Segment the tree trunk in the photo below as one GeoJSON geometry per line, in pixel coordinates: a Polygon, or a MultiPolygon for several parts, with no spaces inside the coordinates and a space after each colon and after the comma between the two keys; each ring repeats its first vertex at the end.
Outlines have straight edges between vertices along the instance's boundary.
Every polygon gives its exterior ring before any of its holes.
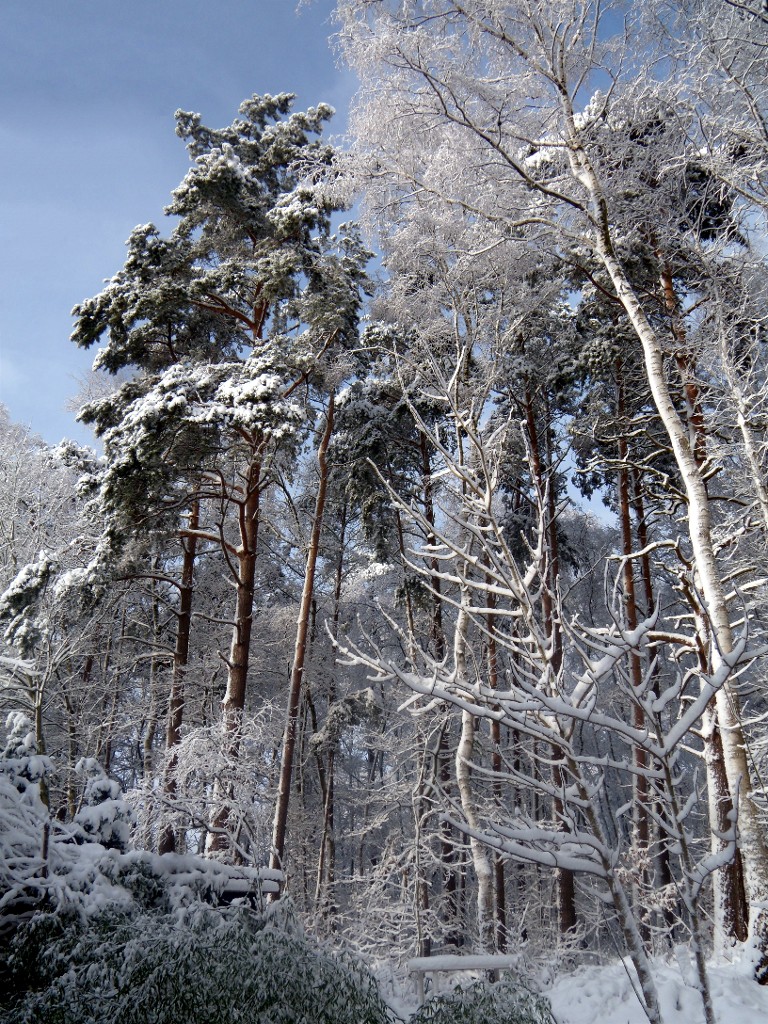
{"type": "MultiPolygon", "coordinates": [[[[643,553],[640,557],[640,567],[643,590],[644,616],[650,616],[654,607],[653,583],[650,557],[648,552],[649,534],[641,487],[642,480],[640,471],[634,466],[631,471],[633,483],[632,502],[636,519],[638,546],[643,553]]],[[[658,844],[657,866],[658,874],[658,887],[671,893],[673,880],[669,843],[667,839],[662,837],[658,844]]],[[[663,918],[668,934],[668,941],[672,942],[677,917],[670,906],[665,903],[663,918]]],[[[659,667],[658,662],[655,658],[650,669],[654,677],[658,675],[659,667]]],[[[661,817],[665,814],[660,800],[656,805],[657,814],[661,817]]],[[[659,780],[658,787],[663,784],[659,780]]]]}
{"type": "MultiPolygon", "coordinates": [[[[334,892],[336,865],[335,822],[335,761],[336,745],[332,742],[327,753],[327,764],[323,767],[321,762],[322,754],[319,755],[318,768],[323,796],[323,825],[319,849],[315,899],[316,905],[321,912],[335,914],[337,910],[334,892]]],[[[340,508],[339,535],[339,548],[335,574],[332,625],[331,631],[334,641],[338,638],[342,592],[344,577],[344,561],[348,512],[346,495],[340,508]]],[[[329,713],[336,701],[336,660],[335,656],[329,687],[328,702],[329,713]]]]}
{"type": "MultiPolygon", "coordinates": [[[[742,854],[738,847],[731,862],[717,873],[714,880],[716,896],[713,911],[713,941],[716,951],[735,941],[742,942],[747,941],[749,929],[749,909],[747,901],[742,854]]],[[[715,705],[710,703],[702,724],[702,731],[708,782],[709,817],[712,827],[722,834],[728,833],[732,827],[733,805],[726,772],[723,745],[715,705]]],[[[713,837],[713,848],[717,851],[724,845],[717,837],[713,837]]]]}
{"type": "MultiPolygon", "coordinates": [[[[480,952],[491,953],[496,951],[496,931],[494,923],[494,900],[493,871],[489,854],[485,845],[474,836],[470,836],[470,849],[478,887],[477,902],[477,915],[480,952]]],[[[463,709],[461,731],[455,759],[457,786],[464,817],[470,827],[477,832],[481,830],[471,778],[471,764],[473,755],[476,723],[475,714],[463,709]]],[[[463,603],[458,612],[454,645],[455,666],[457,679],[467,681],[466,658],[468,616],[463,603]]]]}
{"type": "MultiPolygon", "coordinates": [[[[638,615],[632,554],[634,549],[631,520],[630,497],[630,475],[626,429],[626,409],[622,361],[618,359],[615,365],[617,396],[616,407],[619,433],[618,442],[619,466],[618,470],[619,514],[622,541],[624,609],[627,629],[633,633],[638,627],[638,615]]],[[[647,944],[650,938],[649,922],[642,910],[644,893],[648,887],[648,874],[647,861],[650,837],[649,794],[647,771],[649,762],[647,753],[641,746],[635,746],[633,752],[634,771],[633,788],[634,844],[639,856],[640,868],[636,880],[634,900],[643,939],[647,944]]],[[[634,650],[629,653],[629,672],[632,689],[637,697],[632,706],[633,724],[640,732],[646,727],[645,714],[640,701],[643,683],[643,670],[639,652],[634,650]]]]}
{"type": "MultiPolygon", "coordinates": [[[[493,861],[494,871],[496,942],[496,946],[499,952],[505,952],[507,947],[506,918],[505,863],[500,855],[496,854],[493,861]]],[[[493,788],[494,803],[500,808],[503,806],[501,777],[503,766],[501,751],[501,724],[496,718],[491,721],[491,737],[492,745],[491,766],[494,773],[493,788]]],[[[492,610],[496,605],[496,596],[489,589],[488,598],[489,612],[487,616],[488,644],[488,663],[489,685],[492,690],[498,689],[498,656],[496,639],[494,633],[496,626],[495,617],[492,610]]],[[[500,706],[496,705],[494,709],[498,710],[500,706]]]]}
{"type": "Polygon", "coordinates": [[[286,723],[283,740],[281,764],[274,818],[270,866],[275,869],[282,869],[284,863],[286,831],[302,683],[306,657],[309,623],[314,587],[315,573],[320,545],[320,538],[327,491],[328,477],[327,452],[334,428],[335,395],[332,391],[329,397],[324,431],[318,450],[319,481],[312,527],[305,568],[305,575],[298,620],[293,663],[291,672],[286,723]]]}
{"type": "MultiPolygon", "coordinates": [[[[685,412],[690,444],[699,470],[703,473],[707,455],[707,437],[700,393],[695,378],[695,366],[689,353],[685,329],[680,319],[679,306],[672,273],[663,260],[660,275],[666,310],[670,318],[672,334],[676,344],[675,359],[683,384],[685,399],[685,412]]],[[[717,951],[736,941],[745,941],[748,934],[748,909],[744,880],[741,851],[737,848],[734,857],[714,876],[714,946],[717,951]]],[[[719,852],[725,844],[716,834],[730,831],[733,800],[728,781],[716,703],[711,702],[702,725],[708,783],[708,796],[713,852],[719,852]]],[[[702,651],[711,651],[710,625],[702,616],[697,616],[702,651]]],[[[709,666],[702,658],[701,669],[705,673],[709,666]]],[[[691,594],[691,605],[695,604],[695,598],[691,594]]]]}
{"type": "MultiPolygon", "coordinates": [[[[245,497],[238,507],[240,542],[237,552],[236,599],[233,629],[229,656],[226,660],[227,668],[227,686],[222,706],[223,745],[226,761],[236,759],[239,752],[249,666],[261,491],[261,461],[254,459],[248,469],[245,497]]],[[[229,842],[226,831],[231,811],[228,801],[226,784],[223,779],[218,779],[214,788],[214,801],[220,805],[214,817],[213,830],[209,832],[206,843],[206,853],[222,852],[228,848],[229,842]]]]}
{"type": "MultiPolygon", "coordinates": [[[[431,635],[436,660],[440,661],[445,655],[445,640],[442,619],[441,581],[439,575],[440,565],[438,560],[433,554],[430,559],[430,567],[433,574],[430,580],[430,586],[433,591],[431,598],[432,609],[431,622],[431,635]]],[[[421,432],[420,437],[420,449],[422,461],[422,470],[424,513],[424,517],[431,531],[427,536],[426,540],[428,545],[433,546],[435,540],[434,529],[435,517],[434,508],[431,461],[426,436],[421,432]]]]}
{"type": "MultiPolygon", "coordinates": [[[[566,110],[570,144],[569,155],[575,177],[585,186],[593,202],[595,239],[599,255],[643,348],[647,377],[653,399],[670,442],[688,500],[689,534],[698,578],[713,632],[712,667],[715,672],[723,666],[723,659],[733,652],[733,638],[722,579],[717,565],[712,536],[710,508],[705,482],[687,431],[674,406],[664,368],[663,348],[614,250],[606,202],[599,182],[580,141],[571,110],[566,110]]],[[[739,826],[750,907],[750,935],[760,953],[754,976],[762,983],[768,982],[768,872],[768,854],[752,793],[745,739],[741,725],[738,696],[727,682],[720,686],[715,698],[723,744],[724,758],[730,794],[739,796],[739,826]]]]}
{"type": "MultiPolygon", "coordinates": [[[[171,804],[175,800],[177,789],[176,775],[177,755],[175,749],[180,742],[184,713],[184,695],[185,675],[188,659],[191,630],[191,616],[194,572],[197,544],[195,533],[199,525],[199,502],[194,500],[190,508],[189,527],[190,535],[181,541],[183,553],[181,580],[179,590],[179,606],[173,665],[173,671],[166,729],[166,760],[163,784],[164,795],[171,804]]],[[[173,825],[169,823],[162,829],[158,844],[158,852],[162,854],[176,851],[176,838],[173,825]]]]}
{"type": "MultiPolygon", "coordinates": [[[[556,592],[559,572],[559,557],[556,516],[556,506],[552,468],[550,426],[546,423],[548,464],[546,472],[543,463],[532,397],[527,384],[524,396],[524,412],[529,445],[531,468],[539,502],[546,504],[547,562],[541,588],[541,600],[545,631],[549,643],[551,672],[555,676],[559,673],[562,663],[562,641],[559,624],[555,615],[554,596],[556,592]]],[[[561,935],[573,930],[577,923],[575,896],[575,881],[572,870],[559,866],[556,870],[558,897],[558,916],[561,935]]],[[[559,763],[562,753],[558,748],[553,748],[552,779],[557,790],[566,786],[559,763]]],[[[563,805],[560,797],[555,797],[553,804],[553,814],[559,828],[565,828],[563,817],[563,805]]]]}

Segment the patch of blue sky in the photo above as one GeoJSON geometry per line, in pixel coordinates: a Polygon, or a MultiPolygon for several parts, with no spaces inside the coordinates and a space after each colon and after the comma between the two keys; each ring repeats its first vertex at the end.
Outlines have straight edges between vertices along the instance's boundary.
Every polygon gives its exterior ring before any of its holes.
{"type": "Polygon", "coordinates": [[[338,109],[330,134],[342,134],[355,81],[350,73],[339,69],[328,41],[333,0],[318,0],[297,12],[291,0],[140,0],[77,0],[64,6],[57,0],[4,0],[0,17],[0,151],[0,260],[0,402],[7,406],[12,419],[26,424],[52,444],[67,436],[83,442],[91,441],[91,432],[76,423],[69,407],[94,354],[78,352],[69,340],[72,306],[97,292],[125,260],[125,241],[135,225],[153,220],[164,230],[163,209],[189,165],[184,145],[174,134],[173,112],[178,108],[199,111],[208,125],[227,125],[242,101],[254,93],[296,92],[298,109],[324,101],[338,109]]]}

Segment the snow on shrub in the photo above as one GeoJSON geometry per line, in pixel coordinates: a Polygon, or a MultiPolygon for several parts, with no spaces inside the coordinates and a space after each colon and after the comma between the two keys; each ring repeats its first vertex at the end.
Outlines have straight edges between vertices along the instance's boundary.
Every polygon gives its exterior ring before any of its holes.
{"type": "Polygon", "coordinates": [[[32,722],[24,712],[11,712],[7,717],[5,725],[7,736],[5,747],[0,754],[0,772],[5,776],[18,792],[26,797],[26,802],[36,806],[39,799],[39,785],[50,772],[51,766],[49,758],[39,753],[32,722]]]}
{"type": "Polygon", "coordinates": [[[29,963],[37,965],[34,990],[23,993],[0,1016],[5,1024],[70,1024],[113,1020],[125,1024],[304,1024],[392,1024],[396,1019],[382,1000],[372,976],[354,959],[330,956],[303,938],[299,933],[245,907],[215,908],[198,902],[175,914],[107,909],[85,923],[76,915],[42,915],[16,943],[12,960],[18,974],[26,978],[29,963]]]}
{"type": "Polygon", "coordinates": [[[303,938],[284,901],[268,912],[260,896],[268,872],[173,854],[161,856],[143,851],[127,851],[129,812],[119,788],[93,759],[84,760],[78,768],[86,777],[83,806],[71,825],[54,820],[40,797],[39,786],[51,766],[38,752],[28,718],[17,713],[8,719],[9,735],[0,757],[0,1020],[5,1024],[80,1024],[114,1020],[124,1024],[195,1024],[214,1020],[219,1024],[387,1024],[395,1019],[380,997],[374,980],[360,964],[350,958],[330,956],[303,938]],[[234,898],[232,907],[216,905],[234,898]]]}
{"type": "Polygon", "coordinates": [[[82,804],[74,819],[88,838],[99,843],[107,849],[115,849],[125,852],[129,846],[133,812],[124,797],[119,783],[109,778],[103,768],[95,758],[83,758],[76,764],[76,772],[86,776],[86,781],[82,804]]]}
{"type": "Polygon", "coordinates": [[[506,979],[494,985],[479,981],[466,988],[456,988],[452,993],[433,997],[419,1009],[408,1024],[511,1024],[555,1024],[548,1000],[530,990],[518,979],[506,979]]]}

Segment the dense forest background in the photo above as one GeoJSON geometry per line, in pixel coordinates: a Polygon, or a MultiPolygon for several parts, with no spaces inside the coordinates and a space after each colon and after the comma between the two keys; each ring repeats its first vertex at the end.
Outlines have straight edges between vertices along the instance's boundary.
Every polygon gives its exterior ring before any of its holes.
{"type": "Polygon", "coordinates": [[[218,879],[219,891],[241,878],[292,910],[314,937],[375,959],[467,951],[568,959],[630,957],[648,1019],[661,1020],[651,958],[689,942],[707,1021],[714,1021],[704,954],[749,941],[757,980],[768,980],[768,858],[764,776],[766,769],[766,232],[768,145],[765,79],[768,20],[759,6],[718,0],[637,4],[629,11],[576,2],[339,2],[339,48],[362,82],[347,149],[323,141],[329,107],[297,112],[289,95],[251,97],[228,127],[212,129],[195,113],[176,114],[192,165],[168,203],[168,224],[136,227],[122,268],[74,312],[74,343],[97,353],[79,418],[94,428],[100,447],[48,446],[6,418],[0,424],[0,617],[4,629],[0,692],[8,739],[0,766],[0,812],[9,826],[0,848],[0,942],[109,884],[121,855],[154,874],[218,879]]]}

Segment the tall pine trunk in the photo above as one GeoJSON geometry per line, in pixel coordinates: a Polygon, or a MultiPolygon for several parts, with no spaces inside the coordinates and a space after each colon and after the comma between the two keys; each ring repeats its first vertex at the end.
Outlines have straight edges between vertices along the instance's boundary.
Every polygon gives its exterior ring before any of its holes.
{"type": "MultiPolygon", "coordinates": [[[[181,739],[185,700],[185,677],[188,661],[191,632],[191,618],[194,572],[197,549],[197,538],[195,533],[199,525],[199,502],[195,499],[191,505],[188,528],[190,532],[182,540],[183,557],[181,579],[179,589],[179,604],[173,664],[173,670],[166,729],[166,760],[163,782],[164,797],[171,803],[175,800],[177,789],[176,771],[177,765],[177,747],[181,739]]],[[[162,854],[176,851],[176,838],[173,826],[169,823],[164,826],[159,837],[158,852],[162,854]]]]}
{"type": "MultiPolygon", "coordinates": [[[[255,591],[255,579],[262,479],[261,461],[255,457],[248,466],[244,498],[238,505],[238,519],[240,542],[236,554],[236,598],[232,637],[227,663],[227,685],[222,707],[223,746],[226,761],[238,758],[242,734],[242,721],[246,698],[255,591]]],[[[218,807],[206,843],[206,852],[210,854],[226,850],[230,844],[226,832],[231,812],[229,787],[225,779],[217,778],[214,790],[214,800],[218,807]]]]}
{"type": "MultiPolygon", "coordinates": [[[[550,667],[553,677],[559,673],[562,665],[562,639],[556,615],[555,602],[559,571],[559,557],[552,457],[551,430],[548,418],[545,427],[548,464],[544,467],[530,386],[527,384],[523,401],[531,467],[538,500],[546,506],[545,526],[547,542],[547,561],[541,587],[541,602],[546,636],[549,644],[550,667]]],[[[558,915],[560,932],[565,935],[575,929],[577,922],[574,873],[569,869],[561,866],[556,869],[558,900],[558,915]]],[[[557,746],[552,749],[552,781],[556,791],[565,790],[567,779],[562,767],[562,752],[557,746]]],[[[565,828],[562,801],[558,795],[553,800],[553,816],[559,828],[565,828]]]]}
{"type": "MultiPolygon", "coordinates": [[[[631,516],[629,452],[627,438],[625,388],[622,362],[619,358],[615,363],[616,407],[619,433],[618,440],[618,473],[619,513],[623,560],[622,577],[626,626],[631,634],[638,628],[638,614],[632,553],[634,549],[631,516]]],[[[649,765],[647,752],[640,746],[635,746],[633,753],[633,787],[634,843],[641,865],[636,881],[634,900],[644,941],[649,942],[650,932],[647,917],[642,913],[643,896],[648,886],[648,874],[647,861],[650,838],[649,791],[647,772],[649,765]]],[[[643,668],[639,651],[633,649],[629,654],[629,675],[633,693],[637,695],[632,707],[633,724],[640,733],[646,727],[645,713],[640,702],[643,686],[643,668]]]]}
{"type": "Polygon", "coordinates": [[[282,869],[284,862],[287,824],[303,677],[306,660],[310,617],[323,518],[325,508],[328,482],[327,452],[334,429],[335,395],[332,391],[328,400],[325,425],[317,455],[319,472],[318,490],[305,566],[305,574],[298,619],[293,662],[290,679],[286,722],[282,746],[282,755],[274,817],[270,866],[275,869],[282,869]]]}

